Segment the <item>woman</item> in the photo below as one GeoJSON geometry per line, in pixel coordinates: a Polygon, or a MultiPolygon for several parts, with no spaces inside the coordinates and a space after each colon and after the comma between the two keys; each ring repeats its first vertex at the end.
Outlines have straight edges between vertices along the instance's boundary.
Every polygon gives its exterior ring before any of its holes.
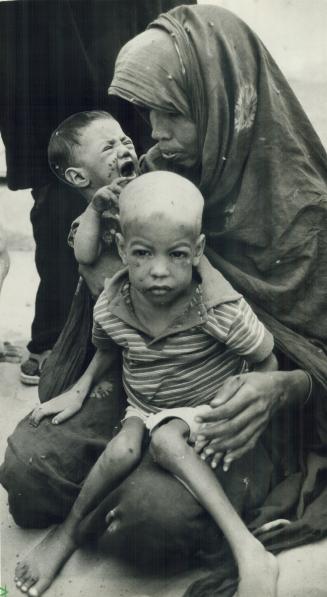
{"type": "MultiPolygon", "coordinates": [[[[326,386],[327,363],[325,353],[327,326],[324,314],[325,297],[326,243],[324,231],[326,222],[326,154],[312,127],[284,78],[260,41],[242,22],[225,10],[212,6],[181,8],[162,16],[144,33],[136,37],[122,49],[116,62],[115,73],[109,92],[149,110],[154,139],[157,143],[144,158],[143,169],[169,169],[184,174],[198,184],[206,199],[205,230],[208,241],[208,257],[252,303],[257,312],[274,334],[277,346],[287,358],[308,371],[321,384],[326,386]]],[[[252,445],[266,424],[259,418],[235,443],[241,443],[247,434],[252,445]]],[[[245,405],[247,389],[242,387],[229,402],[228,417],[236,413],[236,403],[245,405]]],[[[287,374],[286,386],[295,383],[303,388],[307,383],[301,373],[287,374]]],[[[258,404],[248,413],[243,412],[242,425],[232,430],[237,431],[252,418],[258,404]]],[[[272,409],[279,396],[270,395],[263,410],[272,409]]],[[[220,402],[228,400],[235,389],[225,392],[220,402]]],[[[218,431],[213,427],[206,435],[211,437],[218,431]]],[[[246,442],[238,455],[248,448],[246,442]]]]}
{"type": "MultiPolygon", "coordinates": [[[[215,266],[243,293],[276,337],[281,371],[271,374],[250,373],[230,380],[216,399],[210,419],[215,424],[203,430],[213,454],[228,450],[235,461],[228,474],[218,471],[229,497],[255,531],[276,519],[291,518],[291,525],[270,525],[260,538],[272,552],[326,535],[327,524],[321,516],[325,495],[321,477],[325,468],[324,451],[327,419],[323,400],[327,381],[327,363],[325,355],[326,323],[323,317],[326,251],[326,154],[287,83],[262,44],[244,23],[228,12],[213,6],[177,8],[153,23],[148,31],[128,43],[119,54],[110,92],[149,110],[156,145],[143,160],[144,171],[157,168],[178,171],[196,182],[206,198],[205,230],[208,240],[207,255],[215,266]],[[267,449],[257,440],[261,437],[267,449]]],[[[47,420],[30,433],[39,447],[52,440],[46,455],[26,444],[27,422],[23,421],[12,436],[1,478],[9,491],[10,504],[17,521],[26,525],[26,506],[33,524],[57,521],[66,514],[87,471],[111,434],[105,416],[120,402],[89,401],[78,415],[57,429],[47,420]],[[34,474],[34,504],[26,504],[28,482],[34,474]],[[66,448],[54,463],[55,442],[66,448]],[[18,493],[24,493],[25,511],[20,505],[18,493]],[[37,495],[43,490],[46,478],[48,494],[37,495]],[[25,487],[18,483],[19,473],[24,477],[25,487]]],[[[96,509],[81,530],[81,538],[104,527],[104,517],[110,510],[110,518],[117,521],[111,539],[127,539],[136,552],[174,551],[182,557],[203,551],[217,553],[219,543],[210,521],[182,485],[155,468],[146,455],[139,468],[96,509]]],[[[225,562],[215,573],[189,590],[189,595],[232,595],[235,591],[233,565],[225,562]]],[[[116,411],[110,422],[117,421],[116,411]]]]}

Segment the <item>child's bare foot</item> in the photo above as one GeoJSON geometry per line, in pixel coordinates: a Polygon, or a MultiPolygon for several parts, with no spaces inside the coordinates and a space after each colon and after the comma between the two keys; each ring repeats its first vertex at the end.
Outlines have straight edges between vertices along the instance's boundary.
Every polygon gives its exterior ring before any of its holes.
{"type": "Polygon", "coordinates": [[[277,583],[279,572],[278,561],[271,553],[267,552],[260,543],[257,548],[244,554],[244,560],[238,562],[239,570],[239,582],[237,591],[234,597],[277,597],[277,583]]]}
{"type": "Polygon", "coordinates": [[[102,381],[95,385],[90,394],[91,399],[92,398],[96,398],[100,399],[104,398],[108,398],[111,396],[113,389],[113,383],[109,381],[105,380],[102,381]]]}
{"type": "Polygon", "coordinates": [[[75,550],[76,546],[73,540],[66,532],[62,526],[59,526],[49,532],[47,536],[26,556],[22,562],[18,563],[15,572],[15,582],[18,589],[32,597],[38,597],[43,594],[52,583],[61,568],[75,550]]]}

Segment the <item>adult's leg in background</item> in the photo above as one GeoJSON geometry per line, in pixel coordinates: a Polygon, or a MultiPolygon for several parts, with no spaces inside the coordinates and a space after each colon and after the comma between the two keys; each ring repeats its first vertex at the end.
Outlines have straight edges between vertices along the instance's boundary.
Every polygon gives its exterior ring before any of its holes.
{"type": "Polygon", "coordinates": [[[46,350],[51,349],[58,337],[67,317],[78,280],[78,270],[73,250],[67,245],[67,238],[72,222],[85,208],[85,200],[75,191],[54,180],[53,182],[31,191],[35,202],[31,212],[31,219],[36,246],[35,255],[35,261],[40,280],[36,298],[34,319],[32,325],[32,336],[28,346],[30,352],[40,353],[46,350]]]}
{"type": "Polygon", "coordinates": [[[67,238],[72,221],[85,209],[85,200],[75,191],[55,180],[47,184],[32,190],[32,194],[35,202],[31,212],[31,219],[36,247],[35,252],[35,261],[40,280],[36,296],[34,318],[32,324],[31,339],[27,346],[30,356],[21,366],[21,380],[25,383],[38,384],[42,359],[54,345],[66,321],[78,280],[78,270],[73,251],[67,244],[67,238]]]}

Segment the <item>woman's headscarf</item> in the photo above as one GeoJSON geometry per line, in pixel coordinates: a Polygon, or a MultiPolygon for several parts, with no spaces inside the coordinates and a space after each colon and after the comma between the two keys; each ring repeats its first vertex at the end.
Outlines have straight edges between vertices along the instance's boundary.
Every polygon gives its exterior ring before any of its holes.
{"type": "MultiPolygon", "coordinates": [[[[284,77],[260,40],[239,18],[224,9],[208,5],[176,8],[153,22],[148,30],[129,42],[118,55],[114,77],[108,92],[148,108],[181,113],[195,122],[202,156],[202,169],[199,187],[205,198],[204,230],[207,236],[208,255],[213,264],[242,292],[274,334],[277,346],[327,387],[327,318],[325,314],[327,303],[326,165],[327,157],[320,141],[284,77]]],[[[147,168],[167,168],[168,164],[160,155],[158,148],[153,147],[146,158],[147,168]]]]}

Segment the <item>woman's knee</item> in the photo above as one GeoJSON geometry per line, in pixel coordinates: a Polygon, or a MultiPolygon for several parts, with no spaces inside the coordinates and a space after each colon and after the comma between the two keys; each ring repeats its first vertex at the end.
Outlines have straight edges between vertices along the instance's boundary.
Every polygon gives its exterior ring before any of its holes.
{"type": "Polygon", "coordinates": [[[79,486],[67,483],[57,475],[55,484],[50,482],[50,472],[45,459],[35,452],[30,455],[26,463],[21,457],[21,453],[16,453],[10,444],[6,450],[5,459],[0,468],[0,481],[8,493],[9,510],[17,525],[26,528],[42,528],[61,521],[65,518],[78,494],[79,486]]]}
{"type": "Polygon", "coordinates": [[[106,514],[112,510],[116,523],[115,529],[110,537],[111,541],[121,541],[124,547],[123,553],[130,547],[133,553],[133,559],[138,558],[150,559],[154,557],[163,557],[176,551],[184,554],[187,549],[193,550],[199,536],[206,531],[206,520],[203,509],[190,493],[170,474],[163,467],[157,466],[146,451],[139,465],[106,499],[106,505],[102,512],[106,514]]]}

